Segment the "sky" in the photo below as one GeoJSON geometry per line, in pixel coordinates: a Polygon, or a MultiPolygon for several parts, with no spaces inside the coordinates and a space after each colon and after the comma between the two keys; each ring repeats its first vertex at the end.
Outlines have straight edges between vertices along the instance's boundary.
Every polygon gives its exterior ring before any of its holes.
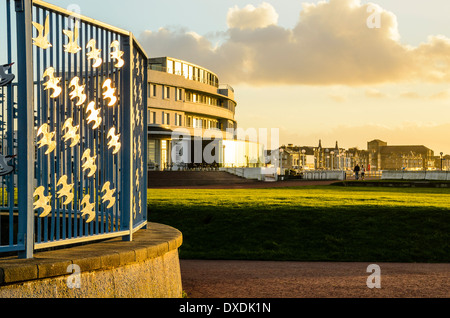
{"type": "Polygon", "coordinates": [[[150,57],[170,56],[201,65],[216,73],[223,84],[229,84],[235,89],[238,106],[236,116],[240,128],[280,128],[280,144],[289,144],[317,146],[320,138],[324,146],[334,146],[336,141],[344,148],[356,147],[366,149],[368,140],[381,139],[392,145],[425,145],[438,153],[450,153],[450,0],[376,0],[372,1],[356,0],[267,0],[263,1],[241,0],[168,0],[161,1],[123,0],[48,0],[64,9],[74,4],[79,6],[81,14],[132,31],[145,49],[150,57]]]}

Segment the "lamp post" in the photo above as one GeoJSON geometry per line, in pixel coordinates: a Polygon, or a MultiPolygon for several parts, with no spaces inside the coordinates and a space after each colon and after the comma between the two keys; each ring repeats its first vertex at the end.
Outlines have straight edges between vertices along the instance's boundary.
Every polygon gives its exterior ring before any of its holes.
{"type": "Polygon", "coordinates": [[[443,152],[440,153],[441,159],[440,157],[441,161],[441,171],[443,171],[443,152]]]}
{"type": "Polygon", "coordinates": [[[306,151],[304,148],[302,151],[302,167],[303,171],[306,165],[306,158],[305,153],[306,155],[306,151]]]}
{"type": "Polygon", "coordinates": [[[331,151],[331,169],[333,172],[334,168],[334,158],[335,152],[333,151],[331,151]]]}

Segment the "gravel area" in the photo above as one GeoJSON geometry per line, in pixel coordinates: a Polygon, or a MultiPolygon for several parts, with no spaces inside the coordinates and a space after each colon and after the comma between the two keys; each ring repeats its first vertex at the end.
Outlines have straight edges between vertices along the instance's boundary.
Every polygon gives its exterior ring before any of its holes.
{"type": "Polygon", "coordinates": [[[211,261],[181,260],[181,269],[183,284],[183,289],[191,299],[224,298],[254,298],[258,299],[269,298],[275,299],[288,298],[433,298],[448,298],[450,294],[450,264],[392,264],[380,263],[381,273],[381,289],[371,289],[367,287],[367,280],[371,273],[367,273],[367,269],[370,263],[314,263],[280,262],[236,261],[211,261]]]}

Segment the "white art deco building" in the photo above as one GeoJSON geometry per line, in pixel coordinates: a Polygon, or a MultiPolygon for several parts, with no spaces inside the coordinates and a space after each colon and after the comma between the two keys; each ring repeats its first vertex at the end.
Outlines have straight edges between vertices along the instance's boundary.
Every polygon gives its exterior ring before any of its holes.
{"type": "Polygon", "coordinates": [[[250,142],[236,140],[237,122],[235,118],[237,104],[235,100],[234,89],[228,85],[220,85],[218,76],[211,71],[200,66],[184,61],[168,57],[160,57],[149,59],[148,88],[148,148],[149,170],[176,170],[188,168],[211,167],[252,167],[261,165],[264,150],[261,145],[250,142]]]}

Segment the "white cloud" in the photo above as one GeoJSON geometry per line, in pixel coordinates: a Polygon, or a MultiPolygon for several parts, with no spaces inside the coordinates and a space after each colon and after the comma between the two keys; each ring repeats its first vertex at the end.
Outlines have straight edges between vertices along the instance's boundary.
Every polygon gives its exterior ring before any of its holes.
{"type": "Polygon", "coordinates": [[[218,45],[204,36],[193,34],[183,29],[170,30],[164,29],[154,32],[148,31],[141,35],[141,42],[151,56],[171,56],[189,61],[206,67],[218,74],[222,82],[227,82],[234,85],[245,83],[256,86],[289,84],[296,85],[367,85],[419,81],[437,83],[450,82],[450,39],[443,36],[433,36],[417,47],[412,47],[399,42],[398,23],[394,14],[376,6],[381,22],[380,28],[368,28],[367,24],[369,3],[363,5],[357,0],[331,0],[303,6],[297,25],[291,29],[277,26],[278,16],[272,6],[264,4],[258,7],[248,6],[241,9],[234,7],[228,12],[228,22],[229,28],[218,45]]]}
{"type": "Polygon", "coordinates": [[[279,15],[271,5],[267,3],[262,3],[259,7],[255,7],[252,5],[248,5],[241,9],[237,6],[229,9],[227,17],[227,24],[230,29],[234,28],[243,29],[251,29],[264,28],[271,25],[276,25],[278,22],[279,15]]]}

